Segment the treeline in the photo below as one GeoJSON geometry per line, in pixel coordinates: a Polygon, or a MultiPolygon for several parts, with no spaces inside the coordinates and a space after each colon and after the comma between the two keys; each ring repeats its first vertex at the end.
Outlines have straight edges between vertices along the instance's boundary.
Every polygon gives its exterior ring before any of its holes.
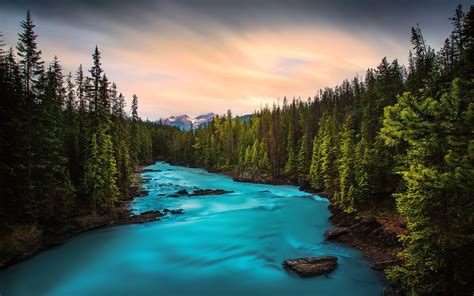
{"type": "Polygon", "coordinates": [[[473,7],[465,14],[459,5],[451,19],[453,31],[437,53],[425,42],[419,26],[412,28],[411,41],[413,48],[410,52],[408,68],[404,67],[396,60],[389,62],[385,57],[377,68],[368,70],[364,78],[356,77],[333,88],[326,88],[313,98],[288,102],[285,97],[282,106],[265,107],[248,118],[233,117],[230,111],[224,116],[215,118],[210,124],[195,131],[177,134],[172,140],[169,158],[175,162],[199,166],[218,171],[233,171],[237,178],[258,181],[275,181],[288,179],[314,191],[327,193],[336,205],[348,212],[357,211],[361,204],[375,206],[382,196],[393,195],[396,199],[398,211],[407,222],[409,234],[402,238],[405,248],[401,257],[403,264],[388,271],[389,278],[399,286],[398,293],[414,295],[471,295],[474,291],[474,280],[468,262],[474,262],[474,87],[474,12],[473,7]]]}
{"type": "Polygon", "coordinates": [[[164,139],[172,137],[176,129],[142,121],[138,115],[138,99],[134,94],[130,112],[126,110],[125,98],[108,79],[101,65],[101,54],[96,46],[92,56],[92,65],[87,72],[80,66],[75,74],[65,75],[57,57],[47,65],[41,60],[41,52],[37,47],[37,36],[34,32],[35,26],[28,11],[26,20],[22,22],[16,51],[12,48],[5,50],[3,44],[0,48],[0,156],[1,196],[0,219],[3,227],[16,224],[37,224],[48,228],[69,221],[74,217],[83,213],[101,214],[113,211],[117,200],[128,195],[133,170],[139,165],[147,163],[168,153],[164,139]]]}

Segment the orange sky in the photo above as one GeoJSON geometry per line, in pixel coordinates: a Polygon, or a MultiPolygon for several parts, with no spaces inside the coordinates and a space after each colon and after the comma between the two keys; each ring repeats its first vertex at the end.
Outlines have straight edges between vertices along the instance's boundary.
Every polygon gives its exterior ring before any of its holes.
{"type": "MultiPolygon", "coordinates": [[[[39,46],[46,61],[50,61],[57,54],[66,71],[75,71],[80,63],[87,70],[91,65],[91,54],[96,43],[102,53],[102,64],[110,80],[114,81],[129,101],[134,92],[139,98],[139,112],[142,118],[156,119],[173,115],[187,114],[193,116],[209,112],[224,113],[228,109],[239,115],[251,113],[262,105],[271,104],[285,96],[306,98],[315,95],[320,88],[337,85],[345,78],[351,79],[356,74],[363,76],[368,67],[376,67],[384,56],[390,59],[399,58],[401,63],[405,63],[409,48],[409,30],[413,23],[407,21],[397,25],[397,16],[391,19],[390,27],[397,27],[396,34],[372,24],[365,24],[358,15],[353,17],[358,21],[352,23],[344,18],[336,19],[317,17],[299,10],[298,15],[289,14],[289,8],[282,6],[280,12],[268,13],[264,6],[256,15],[245,16],[253,10],[246,7],[224,7],[214,12],[216,6],[207,7],[205,12],[198,13],[195,7],[160,6],[153,12],[129,5],[113,15],[107,9],[100,15],[93,15],[94,6],[88,14],[64,7],[65,12],[78,12],[75,18],[58,12],[59,19],[49,10],[40,11],[41,6],[31,12],[37,28],[39,46]]],[[[18,8],[15,14],[0,15],[0,25],[9,45],[15,43],[20,21],[25,18],[18,8]]],[[[385,18],[380,24],[388,23],[385,18]]]]}
{"type": "MultiPolygon", "coordinates": [[[[108,45],[103,52],[105,68],[113,73],[120,72],[120,76],[112,77],[128,97],[135,91],[139,97],[142,117],[166,116],[184,113],[195,115],[210,112],[224,113],[229,107],[236,114],[247,114],[265,104],[271,104],[279,98],[313,96],[321,87],[332,86],[356,74],[363,75],[366,69],[377,65],[386,53],[388,40],[379,40],[383,46],[375,42],[329,28],[307,27],[295,27],[255,30],[239,34],[225,30],[214,32],[212,37],[200,34],[186,28],[179,27],[169,28],[164,33],[154,35],[149,32],[127,32],[127,39],[123,40],[126,45],[116,47],[108,45]],[[133,45],[140,44],[140,48],[133,45]]],[[[397,53],[405,53],[407,49],[396,44],[391,44],[391,58],[397,53]]]]}

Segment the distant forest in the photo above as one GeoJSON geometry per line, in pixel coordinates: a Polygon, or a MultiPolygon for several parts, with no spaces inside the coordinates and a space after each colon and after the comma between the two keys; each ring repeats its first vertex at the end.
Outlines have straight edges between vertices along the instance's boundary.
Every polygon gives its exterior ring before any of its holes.
{"type": "Polygon", "coordinates": [[[408,234],[401,238],[405,249],[400,255],[403,264],[387,270],[388,279],[398,288],[390,293],[402,295],[472,295],[474,291],[474,274],[471,269],[474,262],[474,6],[464,13],[460,5],[451,19],[452,31],[438,52],[426,44],[419,26],[411,29],[411,48],[408,67],[384,57],[376,69],[368,69],[364,77],[354,77],[333,88],[325,88],[312,98],[283,100],[283,104],[264,108],[245,118],[233,117],[231,110],[201,128],[187,132],[152,122],[142,121],[138,116],[138,100],[134,95],[130,115],[125,109],[125,99],[108,79],[102,68],[99,49],[95,48],[90,69],[84,72],[81,65],[76,73],[64,75],[58,59],[45,66],[36,42],[33,23],[29,13],[23,23],[16,50],[3,48],[0,54],[0,149],[1,199],[0,218],[5,229],[13,225],[32,224],[47,229],[85,211],[98,214],[112,211],[120,197],[128,195],[133,170],[140,165],[160,160],[232,174],[236,179],[258,182],[284,182],[299,185],[312,192],[328,194],[334,205],[349,213],[356,212],[363,207],[376,207],[381,200],[392,199],[396,206],[395,210],[407,223],[408,234]]]}

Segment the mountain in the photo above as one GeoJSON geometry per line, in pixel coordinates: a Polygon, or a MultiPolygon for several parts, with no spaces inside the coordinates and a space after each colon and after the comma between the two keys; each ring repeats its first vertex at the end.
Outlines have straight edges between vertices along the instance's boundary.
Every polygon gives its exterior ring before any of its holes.
{"type": "Polygon", "coordinates": [[[200,115],[194,118],[189,117],[188,115],[173,116],[163,119],[161,119],[162,124],[173,126],[175,126],[183,130],[187,131],[193,128],[195,129],[211,121],[216,115],[217,114],[212,113],[208,113],[206,114],[200,115]]]}

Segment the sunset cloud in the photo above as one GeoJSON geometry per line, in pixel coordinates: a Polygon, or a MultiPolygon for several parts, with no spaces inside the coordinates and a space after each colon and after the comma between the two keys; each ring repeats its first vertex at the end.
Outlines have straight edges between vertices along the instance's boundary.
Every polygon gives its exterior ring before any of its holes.
{"type": "MultiPolygon", "coordinates": [[[[119,89],[129,100],[135,92],[139,98],[141,117],[152,119],[185,113],[192,115],[210,112],[224,113],[229,108],[237,114],[247,114],[284,96],[305,98],[315,95],[319,88],[336,85],[346,78],[364,74],[368,67],[375,67],[385,55],[390,59],[399,58],[404,64],[409,48],[409,28],[417,22],[408,23],[409,15],[402,16],[403,23],[396,25],[393,33],[385,31],[383,22],[395,22],[391,14],[385,10],[392,7],[385,5],[374,6],[373,10],[381,12],[370,20],[363,9],[352,9],[352,15],[345,14],[343,3],[330,4],[323,2],[297,1],[294,6],[279,0],[265,12],[259,4],[205,1],[199,6],[200,1],[140,1],[135,5],[97,1],[97,6],[87,1],[78,6],[65,8],[60,2],[46,1],[43,6],[24,1],[19,3],[7,5],[8,12],[0,12],[0,25],[7,28],[4,33],[9,44],[14,44],[19,22],[23,17],[26,6],[33,6],[32,13],[39,33],[39,44],[44,53],[43,57],[49,61],[56,53],[67,71],[75,71],[80,63],[88,70],[91,63],[90,55],[96,43],[102,53],[104,67],[109,78],[117,83],[119,89]],[[378,21],[381,26],[369,30],[367,23],[378,21]],[[384,21],[376,20],[383,14],[384,21]]],[[[431,18],[425,18],[426,23],[432,22],[431,18]]],[[[362,5],[368,6],[370,1],[362,5]]]]}

